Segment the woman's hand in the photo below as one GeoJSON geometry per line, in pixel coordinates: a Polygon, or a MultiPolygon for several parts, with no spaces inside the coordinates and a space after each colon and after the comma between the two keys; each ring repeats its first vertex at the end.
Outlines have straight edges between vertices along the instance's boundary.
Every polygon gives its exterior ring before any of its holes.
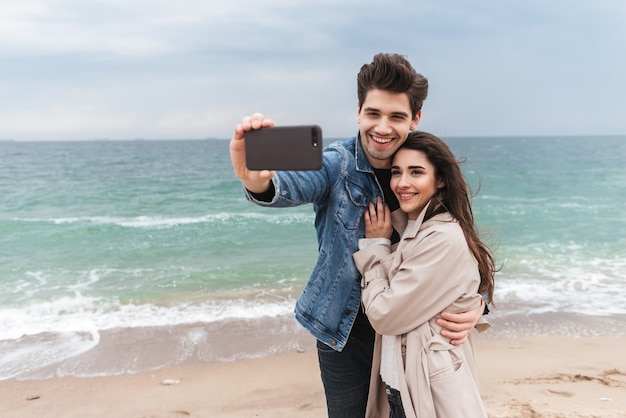
{"type": "Polygon", "coordinates": [[[382,203],[382,199],[378,196],[375,204],[370,201],[369,207],[364,216],[365,226],[365,238],[385,238],[390,239],[392,235],[393,230],[390,211],[388,205],[382,203]]]}

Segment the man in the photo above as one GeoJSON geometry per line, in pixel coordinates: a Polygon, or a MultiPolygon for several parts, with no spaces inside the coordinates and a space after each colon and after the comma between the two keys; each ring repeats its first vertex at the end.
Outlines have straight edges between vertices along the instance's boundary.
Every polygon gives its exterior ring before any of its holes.
{"type": "MultiPolygon", "coordinates": [[[[403,56],[395,54],[376,54],[372,62],[362,67],[357,78],[359,137],[333,144],[324,150],[322,170],[317,171],[281,172],[248,170],[245,163],[245,131],[274,125],[273,121],[258,113],[244,118],[236,128],[230,144],[231,159],[235,173],[243,183],[249,200],[263,206],[286,207],[309,203],[314,205],[316,216],[315,224],[319,249],[318,259],[310,278],[296,304],[295,318],[316,337],[321,375],[324,386],[329,417],[363,417],[366,408],[373,350],[374,331],[360,308],[360,276],[352,260],[352,254],[357,250],[359,238],[364,236],[363,216],[369,204],[380,197],[389,205],[394,217],[403,216],[389,186],[391,157],[406,139],[410,131],[415,130],[421,117],[421,106],[427,95],[428,83],[403,56]]],[[[455,344],[462,344],[482,314],[481,309],[460,314],[443,313],[439,323],[444,328],[443,335],[455,344]]],[[[401,231],[395,231],[394,236],[397,240],[401,231]]]]}

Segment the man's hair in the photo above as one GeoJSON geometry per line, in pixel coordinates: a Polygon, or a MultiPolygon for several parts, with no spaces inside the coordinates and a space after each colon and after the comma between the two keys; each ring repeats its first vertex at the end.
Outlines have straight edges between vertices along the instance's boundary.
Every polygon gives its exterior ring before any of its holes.
{"type": "Polygon", "coordinates": [[[398,54],[380,53],[375,55],[371,63],[363,65],[360,70],[357,77],[357,94],[360,108],[365,101],[368,92],[374,89],[385,90],[397,93],[406,93],[409,98],[413,119],[421,109],[428,92],[428,80],[416,71],[405,57],[398,54]]]}

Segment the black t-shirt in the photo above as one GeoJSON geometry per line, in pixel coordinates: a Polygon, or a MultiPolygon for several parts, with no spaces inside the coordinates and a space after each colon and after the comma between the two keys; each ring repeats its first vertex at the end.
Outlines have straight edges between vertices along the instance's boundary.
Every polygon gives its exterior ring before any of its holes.
{"type": "MultiPolygon", "coordinates": [[[[400,208],[399,203],[395,195],[392,191],[390,185],[391,173],[391,169],[381,169],[373,168],[375,174],[379,183],[382,188],[385,202],[388,205],[391,212],[400,208]]],[[[391,239],[392,243],[397,243],[400,239],[400,235],[394,228],[391,239]]]]}

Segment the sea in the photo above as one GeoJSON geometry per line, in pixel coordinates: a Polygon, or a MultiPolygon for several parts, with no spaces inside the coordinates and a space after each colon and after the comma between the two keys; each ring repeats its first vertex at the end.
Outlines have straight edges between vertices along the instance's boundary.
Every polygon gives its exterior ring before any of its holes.
{"type": "MultiPolygon", "coordinates": [[[[263,208],[247,202],[231,167],[227,139],[198,140],[173,140],[0,142],[0,379],[40,379],[58,376],[95,376],[138,372],[181,363],[238,360],[309,348],[312,338],[293,318],[293,307],[318,255],[312,205],[286,209],[263,208]]],[[[517,137],[444,137],[462,165],[465,176],[474,191],[473,210],[482,236],[494,251],[500,269],[496,276],[495,299],[487,318],[495,325],[484,334],[496,339],[532,335],[564,335],[576,337],[626,336],[626,136],[571,136],[517,137]]]]}

